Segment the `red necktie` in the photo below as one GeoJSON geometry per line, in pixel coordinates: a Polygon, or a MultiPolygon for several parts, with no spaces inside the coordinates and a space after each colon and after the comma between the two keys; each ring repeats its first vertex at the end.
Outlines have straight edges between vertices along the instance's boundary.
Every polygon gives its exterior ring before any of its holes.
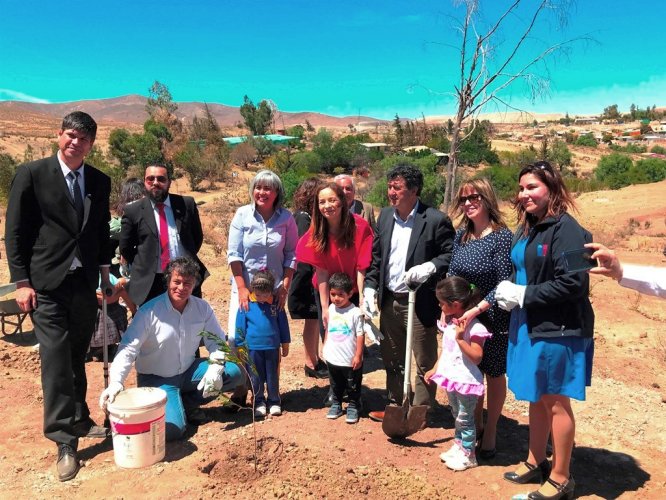
{"type": "Polygon", "coordinates": [[[159,235],[161,251],[160,257],[161,269],[164,272],[170,259],[169,246],[168,224],[165,212],[164,203],[157,203],[156,205],[159,211],[159,218],[160,224],[159,231],[159,235]]]}

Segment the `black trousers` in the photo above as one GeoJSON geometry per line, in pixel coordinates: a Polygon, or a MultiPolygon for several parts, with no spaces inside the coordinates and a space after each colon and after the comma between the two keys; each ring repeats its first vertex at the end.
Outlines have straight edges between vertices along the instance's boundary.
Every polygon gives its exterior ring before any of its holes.
{"type": "Polygon", "coordinates": [[[39,352],[41,360],[41,374],[44,405],[44,433],[47,438],[57,443],[67,444],[77,448],[78,440],[73,431],[73,424],[89,417],[90,412],[86,403],[87,381],[85,367],[85,356],[94,330],[97,311],[97,302],[95,290],[87,282],[84,271],[80,269],[66,276],[62,284],[56,290],[45,292],[37,291],[37,306],[32,315],[36,338],[39,343],[39,352]]]}
{"type": "Polygon", "coordinates": [[[347,392],[349,405],[361,410],[361,393],[363,370],[362,364],[359,369],[354,370],[350,367],[338,366],[327,362],[331,390],[333,394],[334,402],[341,404],[346,390],[347,392]]]}

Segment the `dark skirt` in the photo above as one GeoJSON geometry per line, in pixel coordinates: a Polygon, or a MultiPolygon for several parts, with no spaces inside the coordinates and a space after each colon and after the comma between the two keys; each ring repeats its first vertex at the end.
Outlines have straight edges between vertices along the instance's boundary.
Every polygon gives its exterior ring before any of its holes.
{"type": "MultiPolygon", "coordinates": [[[[128,326],[127,310],[123,305],[117,303],[107,304],[107,319],[106,323],[107,345],[115,344],[120,342],[122,334],[126,331],[128,326]]],[[[98,307],[98,313],[94,332],[90,344],[91,348],[103,347],[104,342],[101,321],[102,309],[98,307]]]]}
{"type": "Polygon", "coordinates": [[[312,279],[314,272],[313,267],[307,264],[299,263],[293,277],[289,292],[287,305],[292,319],[318,319],[318,313],[315,298],[315,291],[312,285],[312,279]]]}

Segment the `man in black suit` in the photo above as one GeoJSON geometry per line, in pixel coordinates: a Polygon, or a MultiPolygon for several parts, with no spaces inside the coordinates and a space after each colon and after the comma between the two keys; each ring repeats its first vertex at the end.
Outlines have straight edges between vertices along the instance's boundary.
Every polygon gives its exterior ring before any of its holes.
{"type": "Polygon", "coordinates": [[[77,450],[79,437],[105,437],[104,429],[93,424],[86,401],[87,382],[85,368],[85,356],[94,328],[97,311],[96,289],[101,275],[103,289],[110,287],[109,280],[110,255],[108,255],[110,178],[84,161],[94,142],[98,125],[88,114],[77,111],[64,117],[59,134],[57,155],[19,166],[12,184],[8,202],[5,239],[11,278],[17,284],[16,301],[22,311],[32,311],[32,319],[39,346],[44,404],[44,435],[58,445],[57,473],[62,482],[75,477],[79,469],[77,450]]]}
{"type": "Polygon", "coordinates": [[[355,185],[354,178],[347,174],[340,174],[334,177],[334,182],[341,187],[344,193],[350,212],[358,215],[367,221],[374,232],[376,232],[377,228],[374,213],[374,208],[370,203],[355,199],[355,185]]]}
{"type": "Polygon", "coordinates": [[[169,194],[170,180],[167,168],[160,165],[146,167],[144,179],[147,197],[126,205],[121,222],[120,247],[121,254],[131,266],[131,272],[128,292],[131,299],[138,306],[167,291],[163,273],[168,262],[177,257],[192,257],[201,267],[199,283],[192,294],[201,298],[201,283],[208,274],[206,269],[196,256],[203,242],[203,232],[197,207],[193,198],[169,194]]]}
{"type": "MultiPolygon", "coordinates": [[[[387,173],[390,206],[381,210],[373,242],[372,263],[366,274],[363,309],[372,315],[376,314],[375,296],[380,310],[380,329],[385,338],[381,342],[380,347],[386,371],[386,380],[389,404],[401,404],[403,400],[404,364],[406,345],[406,331],[408,304],[408,284],[422,284],[416,294],[413,340],[413,349],[418,375],[414,391],[413,404],[433,407],[436,387],[423,382],[422,375],[434,366],[437,360],[437,335],[436,324],[440,311],[435,293],[436,282],[445,275],[450,261],[455,233],[449,218],[441,212],[422,203],[419,198],[423,183],[423,174],[410,164],[399,164],[387,173]]],[[[383,411],[370,412],[370,417],[375,420],[383,420],[383,411]]]]}

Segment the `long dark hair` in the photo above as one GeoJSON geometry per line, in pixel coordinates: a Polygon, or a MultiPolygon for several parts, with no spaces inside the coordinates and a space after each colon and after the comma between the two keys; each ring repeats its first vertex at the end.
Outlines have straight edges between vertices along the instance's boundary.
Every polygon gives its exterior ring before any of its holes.
{"type": "Polygon", "coordinates": [[[118,202],[115,208],[116,213],[121,216],[123,215],[125,206],[129,203],[143,198],[146,194],[144,182],[137,178],[129,178],[123,182],[118,202]]]}
{"type": "Polygon", "coordinates": [[[320,252],[326,252],[328,248],[330,228],[328,222],[324,217],[318,207],[318,197],[321,191],[328,188],[332,190],[340,201],[341,209],[340,232],[337,239],[338,245],[344,248],[352,248],[354,245],[356,226],[353,215],[349,210],[345,200],[344,191],[336,184],[332,182],[319,185],[316,191],[313,211],[312,232],[310,244],[315,251],[320,252]]]}
{"type": "Polygon", "coordinates": [[[302,211],[307,213],[312,217],[315,204],[316,192],[318,186],[320,185],[321,181],[315,177],[311,177],[304,180],[297,188],[293,195],[293,207],[294,211],[302,211]]]}
{"type": "Polygon", "coordinates": [[[437,283],[436,290],[436,296],[439,301],[449,303],[460,302],[464,310],[466,311],[477,305],[482,300],[481,292],[475,285],[471,284],[463,278],[458,276],[450,276],[437,283]]]}
{"type": "MultiPolygon", "coordinates": [[[[565,213],[569,210],[577,210],[576,205],[572,196],[569,192],[559,172],[555,169],[546,161],[538,161],[533,164],[529,164],[522,168],[518,176],[519,181],[524,175],[531,174],[537,177],[541,182],[545,184],[549,192],[549,199],[547,209],[544,217],[556,217],[565,213]]],[[[540,220],[535,216],[526,212],[520,201],[517,193],[512,203],[517,213],[517,219],[519,226],[522,226],[524,234],[528,233],[530,228],[540,220]]]]}

